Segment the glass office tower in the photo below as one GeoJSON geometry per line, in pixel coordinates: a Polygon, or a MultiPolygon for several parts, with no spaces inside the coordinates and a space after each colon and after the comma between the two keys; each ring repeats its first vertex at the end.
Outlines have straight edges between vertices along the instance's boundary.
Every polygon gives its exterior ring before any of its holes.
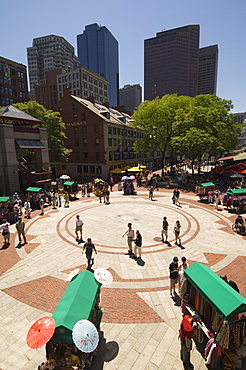
{"type": "Polygon", "coordinates": [[[90,25],[85,26],[85,29],[81,35],[77,35],[77,42],[78,56],[81,64],[93,71],[100,74],[109,81],[109,103],[111,107],[119,105],[119,72],[118,49],[118,42],[111,33],[105,26],[99,26],[95,23],[90,25]]]}

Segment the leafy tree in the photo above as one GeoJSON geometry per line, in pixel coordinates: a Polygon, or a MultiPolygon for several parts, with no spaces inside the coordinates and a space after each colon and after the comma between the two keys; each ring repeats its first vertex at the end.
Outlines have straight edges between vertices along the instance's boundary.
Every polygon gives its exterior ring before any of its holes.
{"type": "Polygon", "coordinates": [[[161,158],[162,176],[163,174],[164,162],[166,153],[172,149],[171,144],[171,140],[174,134],[174,124],[176,120],[176,116],[180,114],[180,110],[184,113],[188,111],[191,98],[186,96],[179,96],[175,95],[166,95],[161,98],[157,98],[151,101],[143,101],[133,115],[133,119],[132,126],[138,129],[142,129],[144,132],[144,137],[142,141],[137,141],[134,145],[134,149],[138,152],[142,151],[157,150],[161,151],[161,158]]]}
{"type": "Polygon", "coordinates": [[[171,140],[171,143],[177,154],[184,154],[192,160],[192,172],[195,159],[198,159],[199,166],[198,170],[200,173],[200,166],[202,157],[206,154],[215,155],[221,155],[236,148],[238,134],[241,132],[241,128],[239,124],[233,124],[232,118],[232,114],[229,113],[233,106],[231,101],[220,98],[214,95],[199,95],[191,99],[193,104],[190,104],[189,111],[184,114],[180,111],[176,118],[174,126],[174,134],[171,140]]]}
{"type": "Polygon", "coordinates": [[[66,139],[65,128],[65,124],[61,121],[60,113],[50,110],[46,110],[43,106],[39,104],[35,101],[30,101],[24,104],[20,103],[13,104],[15,107],[21,110],[43,122],[45,127],[47,131],[48,140],[48,144],[50,153],[51,161],[60,162],[67,162],[72,150],[64,147],[62,143],[63,140],[66,139]]]}

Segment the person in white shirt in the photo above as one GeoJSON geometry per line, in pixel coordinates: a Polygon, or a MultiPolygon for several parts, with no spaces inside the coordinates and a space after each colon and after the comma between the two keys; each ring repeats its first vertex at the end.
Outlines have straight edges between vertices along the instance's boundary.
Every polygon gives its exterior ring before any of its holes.
{"type": "Polygon", "coordinates": [[[134,235],[134,230],[132,228],[132,224],[130,223],[128,223],[128,228],[122,236],[123,238],[126,234],[127,235],[127,239],[128,247],[129,247],[128,254],[132,254],[133,253],[132,248],[132,243],[134,239],[135,233],[134,235]]]}
{"type": "Polygon", "coordinates": [[[76,229],[75,227],[76,240],[79,239],[78,234],[79,232],[80,234],[80,239],[83,243],[82,234],[82,227],[84,224],[85,223],[81,220],[79,215],[77,215],[76,218],[76,229]]]}
{"type": "Polygon", "coordinates": [[[2,235],[4,239],[4,243],[7,244],[9,244],[10,240],[10,228],[9,230],[10,224],[4,219],[3,218],[3,222],[1,226],[0,227],[0,231],[2,231],[2,235]]]}

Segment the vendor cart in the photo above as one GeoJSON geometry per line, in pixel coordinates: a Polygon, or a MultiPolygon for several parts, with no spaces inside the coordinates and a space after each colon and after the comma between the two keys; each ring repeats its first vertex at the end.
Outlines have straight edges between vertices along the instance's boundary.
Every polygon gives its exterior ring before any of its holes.
{"type": "Polygon", "coordinates": [[[76,197],[77,194],[79,190],[79,187],[77,183],[72,181],[67,181],[63,183],[63,191],[64,193],[68,193],[70,197],[76,197]]]}
{"type": "Polygon", "coordinates": [[[200,184],[196,186],[195,190],[195,194],[201,199],[208,197],[208,192],[211,191],[215,191],[215,184],[211,182],[207,182],[205,183],[200,183],[200,184]]]}
{"type": "Polygon", "coordinates": [[[79,369],[83,369],[86,363],[90,363],[97,350],[93,351],[93,353],[87,354],[82,352],[75,346],[72,335],[72,332],[75,325],[79,320],[88,320],[93,323],[100,333],[100,325],[103,309],[99,306],[100,298],[100,288],[102,284],[97,281],[91,271],[86,270],[73,277],[57,306],[52,316],[56,324],[54,334],[46,345],[46,354],[48,362],[55,370],[62,370],[71,369],[73,365],[79,369]]]}
{"type": "Polygon", "coordinates": [[[227,190],[227,195],[230,197],[232,197],[231,206],[234,210],[241,212],[246,210],[246,188],[241,189],[241,188],[239,189],[231,189],[227,190]]]}
{"type": "Polygon", "coordinates": [[[198,329],[195,334],[195,340],[206,345],[205,353],[206,363],[211,368],[220,365],[222,369],[227,370],[238,369],[236,368],[246,369],[246,300],[226,282],[212,271],[209,267],[196,262],[184,271],[185,280],[181,290],[183,302],[183,312],[192,315],[197,314],[202,318],[198,323],[198,329]],[[213,354],[206,353],[209,347],[213,342],[213,354]]]}

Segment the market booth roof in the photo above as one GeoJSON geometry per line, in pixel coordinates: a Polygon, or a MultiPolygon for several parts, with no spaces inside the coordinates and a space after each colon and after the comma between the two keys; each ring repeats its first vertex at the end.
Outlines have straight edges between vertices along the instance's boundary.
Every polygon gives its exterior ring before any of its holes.
{"type": "Polygon", "coordinates": [[[10,196],[0,196],[0,202],[7,202],[10,198],[10,196]]]}
{"type": "Polygon", "coordinates": [[[63,185],[70,186],[75,186],[79,185],[75,182],[74,182],[67,181],[63,183],[63,185]]]}
{"type": "Polygon", "coordinates": [[[73,278],[69,284],[55,310],[52,316],[56,323],[56,328],[51,341],[67,343],[73,343],[72,336],[72,330],[77,321],[84,319],[89,320],[93,311],[100,288],[102,284],[96,280],[93,273],[87,270],[85,270],[73,278]]]}
{"type": "Polygon", "coordinates": [[[42,188],[32,187],[28,187],[26,190],[26,192],[35,192],[39,193],[40,192],[44,192],[46,191],[42,188]]]}
{"type": "Polygon", "coordinates": [[[208,187],[215,186],[215,184],[211,182],[207,182],[205,183],[201,183],[200,186],[204,187],[208,187]]]}
{"type": "Polygon", "coordinates": [[[196,262],[183,272],[186,278],[194,287],[216,311],[224,320],[228,320],[230,322],[235,321],[239,315],[243,313],[246,315],[246,299],[243,297],[221,278],[216,274],[208,267],[197,262],[196,262]]]}
{"type": "Polygon", "coordinates": [[[232,195],[245,195],[246,193],[246,189],[244,188],[242,189],[231,189],[227,191],[227,194],[232,195]]]}

